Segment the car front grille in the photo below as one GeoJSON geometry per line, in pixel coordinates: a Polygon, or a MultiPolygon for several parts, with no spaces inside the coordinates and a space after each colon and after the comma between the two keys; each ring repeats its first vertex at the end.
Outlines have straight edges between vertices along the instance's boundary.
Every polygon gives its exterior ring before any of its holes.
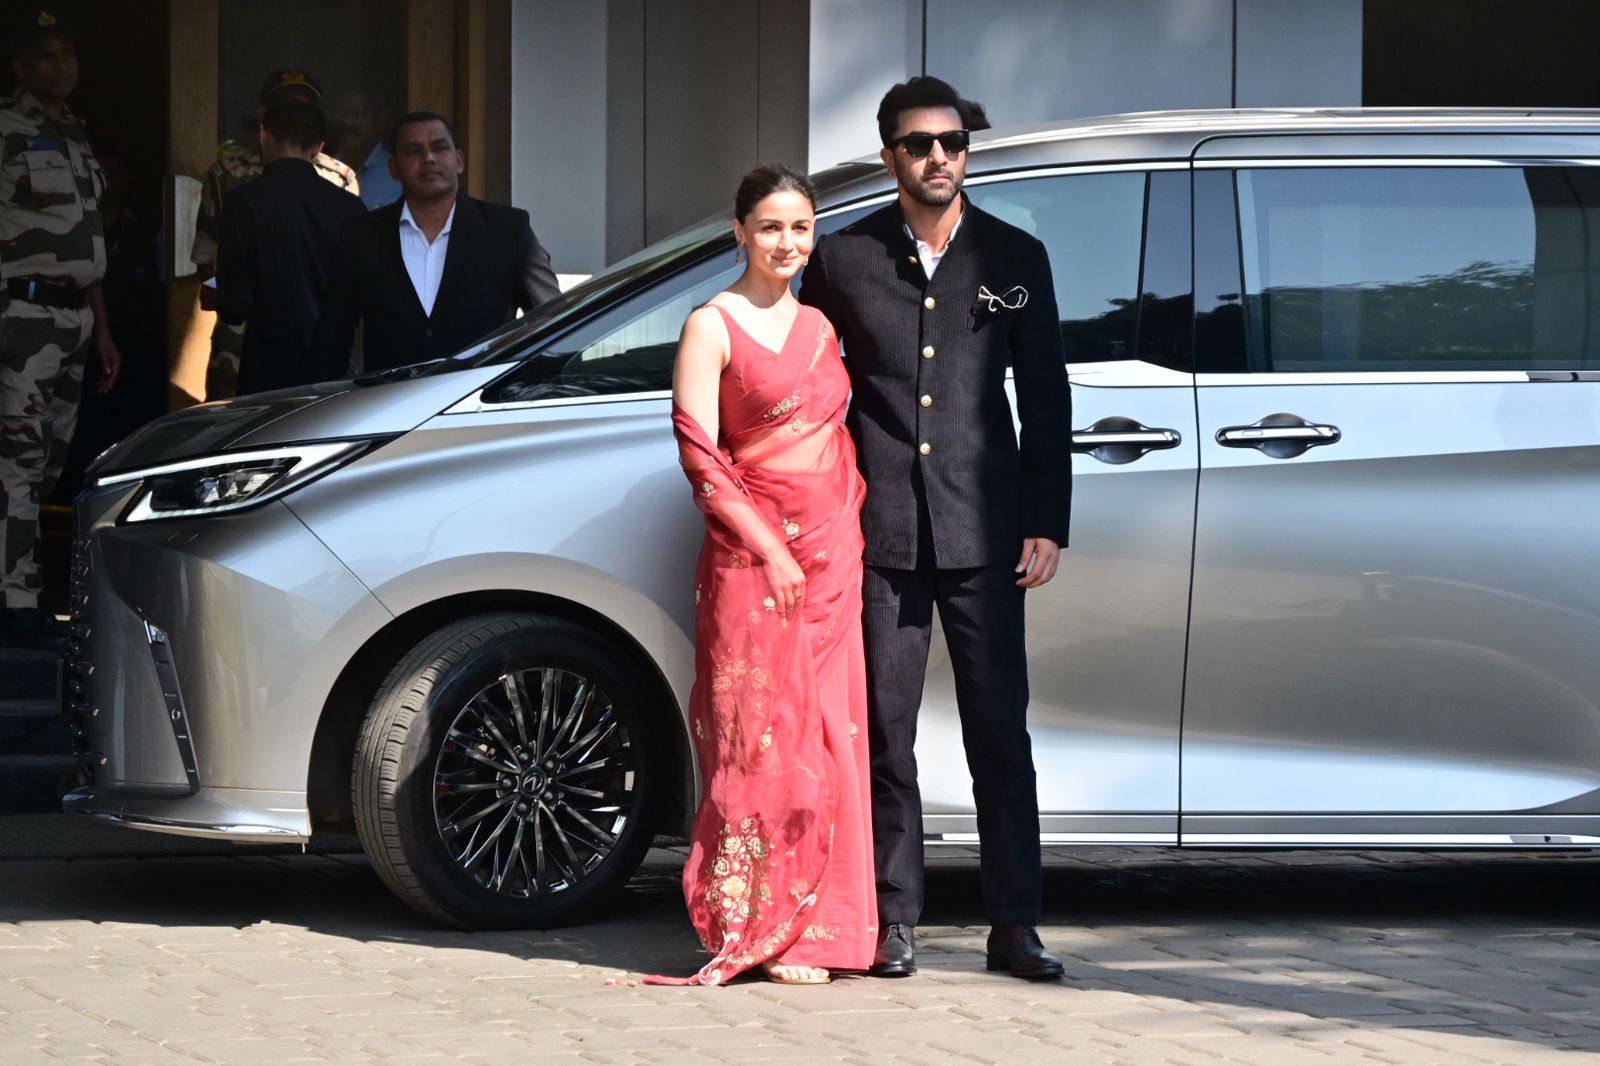
{"type": "Polygon", "coordinates": [[[94,669],[91,641],[93,636],[89,606],[91,567],[88,536],[78,532],[73,539],[70,572],[69,601],[70,623],[64,667],[62,713],[72,738],[74,753],[80,760],[86,773],[90,775],[97,760],[91,749],[90,722],[96,711],[91,705],[89,681],[94,669]]]}

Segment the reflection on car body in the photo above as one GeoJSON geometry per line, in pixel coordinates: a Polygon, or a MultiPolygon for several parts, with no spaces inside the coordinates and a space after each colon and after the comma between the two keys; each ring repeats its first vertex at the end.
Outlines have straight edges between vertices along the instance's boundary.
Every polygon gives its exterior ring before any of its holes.
{"type": "MultiPolygon", "coordinates": [[[[994,133],[972,149],[967,189],[974,201],[1048,244],[1075,394],[1075,527],[1060,579],[1029,596],[1032,719],[1045,841],[1096,844],[1452,847],[1600,844],[1600,587],[1591,574],[1600,526],[1600,118],[1586,113],[1262,111],[1149,114],[994,133]]],[[[354,823],[385,882],[427,915],[463,925],[547,925],[591,914],[626,880],[655,831],[682,831],[697,787],[681,714],[692,676],[692,565],[701,527],[676,466],[668,417],[672,355],[683,318],[735,275],[726,221],[712,220],[575,287],[457,357],[390,374],[184,411],[157,422],[103,458],[78,505],[70,711],[90,773],[68,808],[157,830],[270,842],[354,823]]],[[[938,841],[976,839],[947,660],[935,639],[918,742],[928,835],[938,841]]],[[[821,176],[823,233],[891,200],[889,182],[869,160],[821,176]]]]}

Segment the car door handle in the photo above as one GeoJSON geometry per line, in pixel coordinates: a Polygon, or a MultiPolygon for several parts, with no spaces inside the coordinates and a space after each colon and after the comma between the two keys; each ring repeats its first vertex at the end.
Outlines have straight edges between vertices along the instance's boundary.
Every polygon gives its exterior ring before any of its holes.
{"type": "Polygon", "coordinates": [[[1293,414],[1277,413],[1265,417],[1252,425],[1224,427],[1216,432],[1216,440],[1221,446],[1239,448],[1254,448],[1271,457],[1281,459],[1297,457],[1313,447],[1337,443],[1343,436],[1338,426],[1313,423],[1293,414]]]}
{"type": "Polygon", "coordinates": [[[1102,462],[1118,465],[1135,461],[1151,451],[1177,447],[1181,442],[1181,433],[1172,429],[1147,427],[1133,419],[1117,416],[1110,416],[1099,420],[1086,429],[1074,430],[1072,437],[1072,450],[1076,453],[1085,453],[1102,462]]]}

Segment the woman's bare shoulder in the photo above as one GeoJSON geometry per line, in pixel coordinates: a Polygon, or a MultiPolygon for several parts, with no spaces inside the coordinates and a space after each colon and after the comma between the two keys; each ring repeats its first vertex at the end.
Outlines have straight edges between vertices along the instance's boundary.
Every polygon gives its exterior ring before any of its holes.
{"type": "Polygon", "coordinates": [[[693,310],[686,318],[680,335],[679,346],[680,359],[686,356],[692,359],[700,357],[701,352],[707,358],[714,358],[722,366],[726,366],[731,356],[731,337],[726,324],[716,309],[708,303],[693,310]]]}

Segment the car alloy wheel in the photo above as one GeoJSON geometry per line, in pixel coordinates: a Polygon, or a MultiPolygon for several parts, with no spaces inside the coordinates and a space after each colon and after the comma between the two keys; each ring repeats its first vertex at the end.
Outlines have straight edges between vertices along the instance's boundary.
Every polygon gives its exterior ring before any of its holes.
{"type": "Polygon", "coordinates": [[[442,922],[462,928],[546,928],[585,920],[600,910],[625,884],[651,844],[659,794],[675,762],[657,738],[672,707],[633,657],[600,634],[567,620],[536,614],[496,613],[451,622],[417,643],[392,669],[374,694],[357,744],[351,796],[363,846],[383,882],[410,906],[442,922]]]}
{"type": "Polygon", "coordinates": [[[636,775],[634,742],[607,693],[590,678],[571,671],[547,667],[507,672],[473,696],[450,723],[433,772],[434,812],[440,838],[462,871],[483,887],[501,895],[526,898],[566,891],[581,882],[611,854],[631,815],[636,775]]]}

